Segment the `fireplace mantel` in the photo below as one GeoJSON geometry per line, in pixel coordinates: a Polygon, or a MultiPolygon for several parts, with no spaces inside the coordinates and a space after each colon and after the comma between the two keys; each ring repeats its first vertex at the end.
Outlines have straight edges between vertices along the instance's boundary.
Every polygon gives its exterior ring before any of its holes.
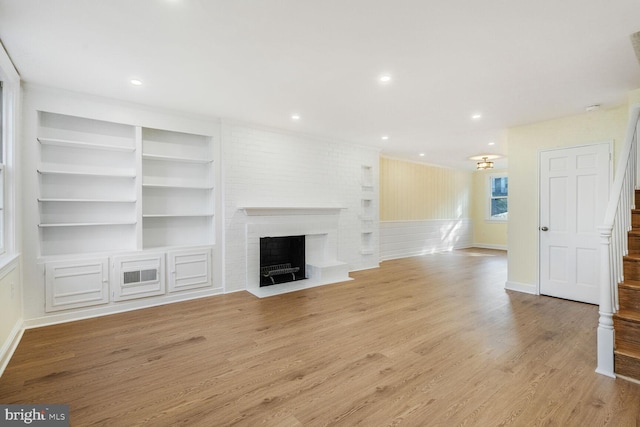
{"type": "Polygon", "coordinates": [[[339,207],[272,207],[258,207],[253,206],[249,207],[241,207],[240,209],[244,211],[247,216],[265,216],[288,215],[335,215],[339,214],[341,210],[347,208],[339,207]]]}

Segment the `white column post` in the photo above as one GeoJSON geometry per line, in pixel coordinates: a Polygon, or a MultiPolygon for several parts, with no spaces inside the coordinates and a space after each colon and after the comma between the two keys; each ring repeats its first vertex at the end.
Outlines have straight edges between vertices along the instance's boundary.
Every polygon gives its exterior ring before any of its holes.
{"type": "Polygon", "coordinates": [[[598,226],[600,237],[600,289],[599,322],[597,330],[597,367],[596,372],[600,374],[615,378],[614,367],[614,341],[615,333],[613,325],[613,308],[612,287],[618,284],[611,284],[610,247],[610,243],[613,226],[598,226]]]}

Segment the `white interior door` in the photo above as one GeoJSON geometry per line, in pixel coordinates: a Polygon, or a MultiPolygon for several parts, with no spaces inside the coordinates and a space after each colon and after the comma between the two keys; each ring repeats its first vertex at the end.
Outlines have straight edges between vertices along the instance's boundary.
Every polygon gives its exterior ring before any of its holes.
{"type": "Polygon", "coordinates": [[[540,221],[539,225],[540,259],[540,293],[546,295],[594,304],[598,304],[599,256],[599,238],[597,227],[602,224],[607,203],[610,183],[610,143],[597,144],[540,152],[540,221]]]}

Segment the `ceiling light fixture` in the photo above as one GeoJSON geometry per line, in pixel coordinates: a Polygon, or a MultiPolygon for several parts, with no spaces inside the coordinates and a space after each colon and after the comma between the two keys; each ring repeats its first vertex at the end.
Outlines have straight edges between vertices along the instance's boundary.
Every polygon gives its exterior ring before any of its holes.
{"type": "Polygon", "coordinates": [[[380,83],[387,83],[391,81],[391,76],[389,75],[381,75],[379,79],[380,83]]]}
{"type": "Polygon", "coordinates": [[[295,121],[299,120],[300,119],[300,115],[296,114],[292,114],[294,115],[291,115],[291,119],[295,121]]]}
{"type": "Polygon", "coordinates": [[[385,135],[381,136],[381,139],[384,140],[388,140],[389,138],[389,136],[388,135],[385,135]]]}
{"type": "Polygon", "coordinates": [[[131,79],[130,82],[131,84],[136,86],[140,86],[142,85],[142,81],[138,79],[131,79]]]}
{"type": "Polygon", "coordinates": [[[478,113],[475,113],[470,117],[474,120],[480,120],[478,119],[482,118],[482,114],[478,113]]]}
{"type": "Polygon", "coordinates": [[[425,153],[419,153],[420,158],[421,157],[424,157],[425,155],[425,153]]]}
{"type": "Polygon", "coordinates": [[[480,170],[493,169],[494,165],[494,162],[490,161],[488,161],[488,157],[482,157],[482,161],[477,162],[477,169],[480,170]]]}
{"type": "Polygon", "coordinates": [[[489,142],[488,145],[491,146],[495,145],[495,142],[489,142]]]}

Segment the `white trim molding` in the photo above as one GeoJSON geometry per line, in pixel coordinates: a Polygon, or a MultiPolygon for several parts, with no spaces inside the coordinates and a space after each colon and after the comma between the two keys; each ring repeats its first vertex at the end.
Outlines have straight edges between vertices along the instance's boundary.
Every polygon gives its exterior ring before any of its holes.
{"type": "Polygon", "coordinates": [[[509,246],[505,245],[484,244],[482,243],[474,243],[473,242],[472,247],[476,248],[485,249],[490,249],[507,251],[509,246]]]}
{"type": "Polygon", "coordinates": [[[539,293],[536,285],[534,284],[523,283],[521,282],[507,281],[505,284],[505,289],[508,290],[516,291],[535,295],[539,295],[539,293]]]}
{"type": "Polygon", "coordinates": [[[2,376],[10,360],[18,346],[20,342],[24,332],[23,322],[22,318],[17,320],[8,337],[0,349],[0,377],[2,376]]]}

